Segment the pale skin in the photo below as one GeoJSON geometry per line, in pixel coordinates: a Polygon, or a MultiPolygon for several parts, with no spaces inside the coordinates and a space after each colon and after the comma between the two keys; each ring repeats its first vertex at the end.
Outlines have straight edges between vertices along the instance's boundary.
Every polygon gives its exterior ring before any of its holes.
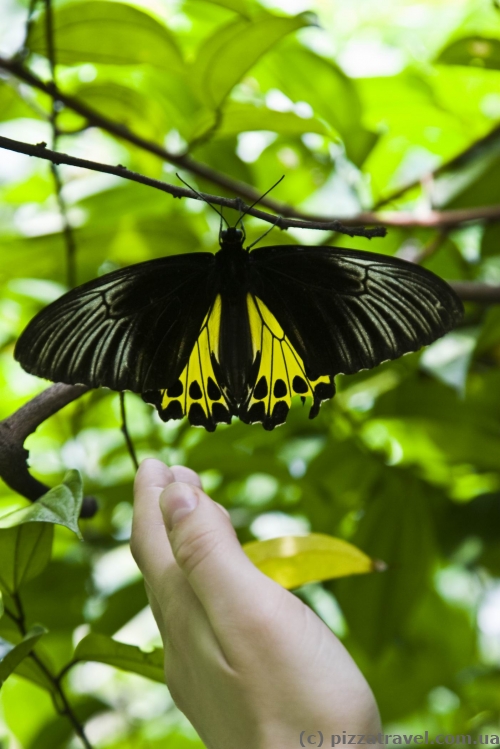
{"type": "Polygon", "coordinates": [[[323,732],[325,746],[330,746],[331,734],[378,734],[381,729],[377,706],[369,686],[341,642],[302,601],[257,570],[242,551],[226,511],[203,492],[197,473],[179,465],[169,468],[158,460],[148,459],[141,464],[135,480],[135,504],[131,549],[144,576],[147,594],[165,646],[165,678],[175,703],[190,720],[208,749],[290,749],[298,746],[302,731],[304,745],[319,745],[319,731],[323,732]]]}

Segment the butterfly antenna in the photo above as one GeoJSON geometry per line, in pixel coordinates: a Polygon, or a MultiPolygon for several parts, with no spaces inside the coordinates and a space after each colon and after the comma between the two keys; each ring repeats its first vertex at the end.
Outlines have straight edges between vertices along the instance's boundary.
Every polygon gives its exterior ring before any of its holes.
{"type": "Polygon", "coordinates": [[[238,220],[234,228],[236,228],[248,212],[256,205],[266,196],[282,182],[286,175],[284,175],[275,183],[262,195],[244,211],[238,220]]]}
{"type": "Polygon", "coordinates": [[[246,248],[247,252],[248,251],[259,242],[273,230],[279,222],[281,218],[281,216],[277,216],[275,221],[267,231],[256,239],[253,243],[246,248]]]}
{"type": "Polygon", "coordinates": [[[203,201],[214,211],[221,217],[221,227],[223,220],[225,222],[227,227],[229,228],[229,225],[227,221],[224,217],[221,210],[219,210],[213,205],[199,192],[188,183],[176,172],[176,175],[180,181],[196,194],[203,201]]]}

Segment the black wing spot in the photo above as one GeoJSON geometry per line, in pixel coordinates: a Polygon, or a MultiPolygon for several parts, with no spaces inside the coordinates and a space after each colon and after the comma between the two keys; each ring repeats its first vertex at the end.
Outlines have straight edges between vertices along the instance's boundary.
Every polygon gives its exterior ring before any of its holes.
{"type": "Polygon", "coordinates": [[[315,400],[323,401],[334,397],[335,392],[335,388],[333,382],[328,383],[326,382],[319,382],[314,389],[314,394],[315,400]]]}
{"type": "Polygon", "coordinates": [[[266,418],[265,404],[261,401],[252,405],[244,417],[240,415],[240,419],[249,424],[258,423],[263,423],[266,418]]]}
{"type": "Polygon", "coordinates": [[[208,431],[212,432],[215,431],[216,426],[213,420],[206,415],[202,407],[199,403],[193,403],[190,407],[188,415],[189,421],[192,426],[203,427],[208,431]]]}
{"type": "Polygon", "coordinates": [[[208,377],[207,391],[209,398],[213,401],[218,401],[221,397],[221,392],[219,388],[216,384],[212,377],[208,377]]]}
{"type": "Polygon", "coordinates": [[[308,390],[308,386],[306,382],[303,378],[299,376],[295,376],[292,383],[293,389],[295,393],[300,394],[306,393],[308,390]]]}
{"type": "Polygon", "coordinates": [[[223,404],[219,403],[214,403],[212,409],[212,413],[213,419],[216,424],[222,423],[229,424],[231,423],[231,415],[229,411],[223,404]]]}
{"type": "Polygon", "coordinates": [[[184,388],[182,382],[178,379],[172,386],[167,389],[167,396],[170,397],[176,398],[181,396],[183,392],[184,388]]]}
{"type": "Polygon", "coordinates": [[[170,402],[167,408],[162,412],[160,411],[161,418],[165,421],[182,419],[184,415],[182,406],[180,401],[175,400],[170,402]]]}
{"type": "Polygon", "coordinates": [[[189,387],[189,394],[192,399],[196,400],[200,400],[202,397],[202,391],[198,382],[196,380],[192,382],[191,383],[189,387]]]}
{"type": "Polygon", "coordinates": [[[275,403],[271,416],[266,418],[263,424],[264,428],[269,431],[273,430],[277,426],[284,424],[286,420],[289,410],[288,404],[284,401],[279,401],[275,403]]]}
{"type": "Polygon", "coordinates": [[[261,400],[268,395],[268,386],[266,377],[262,376],[258,382],[254,390],[253,395],[257,400],[261,400]]]}
{"type": "Polygon", "coordinates": [[[274,389],[273,390],[274,396],[278,398],[282,398],[286,396],[288,391],[285,382],[281,379],[277,379],[274,385],[274,389]]]}

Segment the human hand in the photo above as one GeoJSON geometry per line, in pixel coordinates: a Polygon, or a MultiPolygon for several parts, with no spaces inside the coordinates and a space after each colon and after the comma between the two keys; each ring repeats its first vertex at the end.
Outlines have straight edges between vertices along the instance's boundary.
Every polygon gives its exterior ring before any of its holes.
{"type": "Polygon", "coordinates": [[[165,646],[165,679],[175,703],[190,720],[208,749],[290,749],[298,746],[302,730],[308,735],[322,731],[330,746],[330,734],[376,734],[380,729],[378,710],[369,686],[340,641],[303,602],[259,571],[243,553],[226,511],[203,493],[198,475],[184,466],[169,468],[158,460],[148,459],[141,464],[135,480],[135,503],[131,550],[144,576],[148,597],[165,646]]]}

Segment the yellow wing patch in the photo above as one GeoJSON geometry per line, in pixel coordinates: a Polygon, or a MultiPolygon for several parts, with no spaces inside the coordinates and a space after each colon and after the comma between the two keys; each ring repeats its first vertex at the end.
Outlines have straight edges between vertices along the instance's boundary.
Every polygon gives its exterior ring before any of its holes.
{"type": "Polygon", "coordinates": [[[220,328],[221,300],[218,295],[214,305],[207,315],[187,364],[177,381],[167,390],[161,391],[161,399],[159,407],[160,416],[165,421],[182,418],[187,415],[192,426],[203,427],[209,431],[214,431],[218,423],[231,423],[231,413],[228,402],[217,381],[214,371],[213,360],[216,355],[216,347],[220,328]]]}
{"type": "Polygon", "coordinates": [[[333,396],[335,392],[333,378],[327,375],[312,381],[306,375],[304,364],[285,334],[281,326],[273,315],[260,299],[249,294],[247,298],[252,341],[254,355],[259,362],[257,375],[245,404],[241,404],[238,415],[246,423],[262,423],[265,429],[270,430],[285,422],[294,396],[300,396],[303,403],[308,396],[314,400],[308,417],[313,418],[318,414],[321,403],[333,396]]]}

